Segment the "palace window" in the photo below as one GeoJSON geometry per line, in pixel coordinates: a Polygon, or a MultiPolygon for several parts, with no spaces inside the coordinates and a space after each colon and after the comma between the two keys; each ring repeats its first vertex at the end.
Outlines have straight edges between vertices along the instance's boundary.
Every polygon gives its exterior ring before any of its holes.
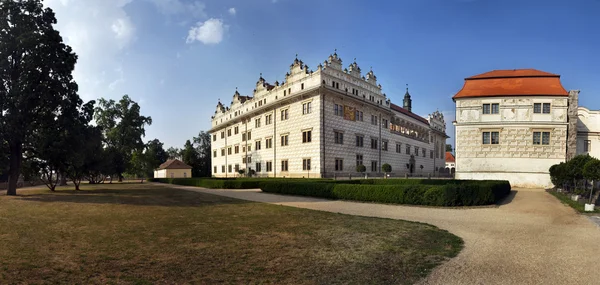
{"type": "Polygon", "coordinates": [[[419,147],[416,146],[414,147],[415,151],[415,155],[418,156],[419,154],[419,147]]]}
{"type": "Polygon", "coordinates": [[[222,140],[225,136],[225,132],[223,130],[221,133],[221,138],[222,140]]]}
{"type": "Polygon", "coordinates": [[[305,89],[304,88],[304,83],[301,83],[301,90],[305,89]]]}
{"type": "Polygon", "coordinates": [[[364,137],[362,136],[358,136],[357,134],[356,139],[356,146],[359,147],[363,147],[364,145],[364,137]]]}
{"type": "Polygon", "coordinates": [[[236,136],[239,132],[239,127],[237,126],[235,127],[234,128],[234,133],[236,136]]]}
{"type": "Polygon", "coordinates": [[[422,150],[422,156],[425,157],[426,157],[426,150],[424,147],[422,150]]]}
{"type": "Polygon", "coordinates": [[[376,172],[378,171],[377,166],[378,162],[377,164],[377,161],[371,161],[371,170],[372,172],[376,172]]]}
{"type": "Polygon", "coordinates": [[[396,153],[401,153],[401,145],[402,144],[398,143],[396,145],[396,153]]]}
{"type": "Polygon", "coordinates": [[[406,154],[409,154],[410,156],[411,152],[411,146],[407,144],[406,147],[406,154]]]}
{"type": "Polygon", "coordinates": [[[256,162],[255,165],[255,170],[256,172],[260,172],[262,171],[261,166],[262,166],[260,162],[256,162]]]}
{"type": "Polygon", "coordinates": [[[377,149],[377,145],[378,143],[377,139],[373,139],[372,137],[371,142],[371,149],[377,149]]]}
{"type": "Polygon", "coordinates": [[[550,132],[533,132],[533,144],[536,145],[549,145],[550,139],[550,132]]]}
{"type": "Polygon", "coordinates": [[[251,132],[248,132],[247,135],[247,139],[250,140],[251,140],[251,132]]]}
{"type": "Polygon", "coordinates": [[[356,157],[356,165],[358,165],[356,166],[363,165],[363,155],[357,154],[356,157]]]}
{"type": "Polygon", "coordinates": [[[303,143],[307,143],[312,141],[311,135],[312,131],[303,131],[302,134],[302,141],[303,143]]]}
{"type": "Polygon", "coordinates": [[[230,155],[232,154],[232,149],[233,148],[229,147],[227,149],[227,154],[230,155]]]}
{"type": "Polygon", "coordinates": [[[265,141],[265,148],[268,149],[272,148],[272,138],[267,138],[265,141]]]}
{"type": "Polygon", "coordinates": [[[242,133],[242,141],[246,141],[247,133],[243,132],[245,133],[242,133]]]}
{"type": "Polygon", "coordinates": [[[337,116],[343,116],[343,107],[342,105],[334,104],[334,114],[337,116]]]}
{"type": "Polygon", "coordinates": [[[288,111],[290,110],[286,109],[285,110],[281,110],[281,120],[284,121],[282,120],[287,120],[289,118],[288,115],[288,111]]]}
{"type": "Polygon", "coordinates": [[[388,151],[388,142],[386,141],[382,141],[382,145],[381,143],[382,149],[384,151],[388,151]]]}
{"type": "Polygon", "coordinates": [[[482,143],[485,144],[499,144],[499,132],[483,132],[482,135],[482,143]]]}
{"type": "Polygon", "coordinates": [[[213,134],[213,141],[216,141],[217,138],[216,134],[213,134]]]}
{"type": "Polygon", "coordinates": [[[272,161],[267,161],[266,164],[266,171],[268,172],[272,172],[272,161]]]}
{"type": "Polygon", "coordinates": [[[306,170],[311,170],[311,159],[303,159],[303,170],[308,171],[306,170]]]}
{"type": "Polygon", "coordinates": [[[499,114],[499,103],[495,103],[491,104],[491,113],[494,114],[499,114]]]}
{"type": "Polygon", "coordinates": [[[217,173],[217,166],[214,166],[213,169],[213,173],[217,173]]]}
{"type": "Polygon", "coordinates": [[[542,111],[544,114],[548,114],[550,113],[551,105],[550,103],[543,103],[542,107],[542,111]]]}
{"type": "Polygon", "coordinates": [[[338,131],[335,131],[334,133],[335,139],[335,143],[338,144],[343,144],[343,133],[338,131]]]}
{"type": "Polygon", "coordinates": [[[343,171],[343,160],[339,158],[336,158],[335,161],[335,171],[343,171]]]}
{"type": "Polygon", "coordinates": [[[288,160],[282,160],[281,163],[281,171],[288,171],[288,160]]]}
{"type": "Polygon", "coordinates": [[[222,173],[225,173],[225,165],[222,165],[221,170],[222,173]]]}
{"type": "Polygon", "coordinates": [[[483,104],[483,114],[498,114],[499,112],[499,103],[495,103],[489,104],[483,104]]]}
{"type": "Polygon", "coordinates": [[[361,111],[356,111],[355,120],[358,121],[363,121],[363,112],[361,111]]]}
{"type": "Polygon", "coordinates": [[[235,145],[237,146],[234,146],[234,150],[235,154],[238,154],[239,152],[239,145],[235,145]]]}
{"type": "Polygon", "coordinates": [[[430,158],[433,159],[434,151],[432,150],[430,150],[430,158]]]}
{"type": "Polygon", "coordinates": [[[258,128],[262,125],[261,124],[260,118],[256,119],[255,120],[255,127],[258,128]]]}
{"type": "Polygon", "coordinates": [[[221,156],[225,156],[225,149],[223,149],[225,148],[221,149],[221,156]]]}
{"type": "Polygon", "coordinates": [[[232,171],[232,165],[230,165],[232,164],[228,165],[228,172],[231,173],[232,171]]]}
{"type": "Polygon", "coordinates": [[[591,140],[586,140],[584,141],[583,150],[585,152],[590,152],[591,150],[591,140]]]}
{"type": "Polygon", "coordinates": [[[382,123],[383,127],[383,128],[387,129],[389,128],[388,121],[387,119],[382,119],[383,125],[382,123]]]}
{"type": "Polygon", "coordinates": [[[311,102],[307,102],[302,104],[303,106],[303,114],[307,114],[311,113],[312,108],[311,107],[311,102]]]}
{"type": "Polygon", "coordinates": [[[256,150],[260,150],[261,148],[261,141],[256,141],[255,144],[255,148],[256,150]]]}
{"type": "Polygon", "coordinates": [[[235,164],[234,169],[236,173],[238,172],[240,168],[239,165],[240,164],[235,164]]]}
{"type": "Polygon", "coordinates": [[[217,157],[217,152],[215,149],[213,152],[213,157],[217,157]]]}
{"type": "Polygon", "coordinates": [[[373,115],[371,115],[371,124],[373,125],[377,125],[377,116],[373,115]]]}
{"type": "Polygon", "coordinates": [[[288,135],[282,135],[281,138],[281,146],[287,146],[288,144],[288,135]]]}
{"type": "Polygon", "coordinates": [[[268,114],[270,115],[266,115],[265,118],[265,125],[270,125],[272,122],[272,114],[268,114]]]}
{"type": "Polygon", "coordinates": [[[534,113],[538,113],[550,114],[551,107],[551,103],[534,103],[534,113]]]}
{"type": "Polygon", "coordinates": [[[230,137],[232,133],[230,128],[229,130],[228,128],[227,132],[227,136],[230,137]]]}

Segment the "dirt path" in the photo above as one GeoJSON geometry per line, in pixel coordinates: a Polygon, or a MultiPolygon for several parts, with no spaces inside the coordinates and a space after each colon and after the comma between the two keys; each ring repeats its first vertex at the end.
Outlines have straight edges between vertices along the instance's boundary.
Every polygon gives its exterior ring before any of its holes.
{"type": "Polygon", "coordinates": [[[561,204],[558,200],[541,190],[517,190],[506,203],[498,207],[462,209],[449,209],[376,204],[326,200],[313,198],[275,195],[263,193],[258,190],[215,190],[181,186],[172,186],[176,188],[214,194],[248,200],[297,207],[356,215],[408,220],[428,223],[449,231],[463,238],[465,242],[465,248],[458,256],[435,270],[422,284],[600,284],[600,280],[595,272],[600,263],[600,228],[589,219],[579,215],[572,209],[561,204]]]}

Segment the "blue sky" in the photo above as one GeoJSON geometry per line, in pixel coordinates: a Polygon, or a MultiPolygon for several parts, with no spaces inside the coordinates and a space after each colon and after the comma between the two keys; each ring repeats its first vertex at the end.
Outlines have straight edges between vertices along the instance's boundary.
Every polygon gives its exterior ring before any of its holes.
{"type": "Polygon", "coordinates": [[[402,0],[392,1],[270,0],[45,0],[46,5],[54,9],[58,20],[57,28],[79,56],[75,77],[80,86],[80,94],[86,100],[102,97],[117,99],[126,93],[141,105],[143,114],[153,117],[153,125],[147,128],[146,140],[158,138],[168,146],[180,147],[199,132],[210,128],[210,118],[219,99],[228,104],[236,88],[244,95],[250,95],[261,72],[268,81],[282,80],[296,54],[313,69],[336,49],[347,66],[355,57],[363,70],[372,67],[384,91],[393,102],[400,104],[408,83],[413,100],[413,112],[424,116],[436,110],[442,111],[447,118],[448,134],[453,137],[454,104],[450,97],[462,88],[465,77],[496,69],[533,68],[560,74],[565,89],[581,89],[580,105],[600,110],[600,53],[599,18],[600,1],[592,0],[565,1],[509,0],[402,0]]]}

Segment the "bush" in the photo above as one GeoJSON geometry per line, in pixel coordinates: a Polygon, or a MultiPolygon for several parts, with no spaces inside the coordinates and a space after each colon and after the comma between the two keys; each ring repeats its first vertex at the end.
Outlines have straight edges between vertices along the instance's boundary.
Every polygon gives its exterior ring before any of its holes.
{"type": "Polygon", "coordinates": [[[383,172],[388,173],[389,173],[393,170],[392,169],[391,165],[386,163],[387,164],[383,164],[382,167],[383,172]]]}
{"type": "Polygon", "coordinates": [[[494,204],[509,194],[511,189],[509,181],[474,181],[446,180],[444,185],[438,182],[428,184],[423,182],[436,180],[404,180],[394,179],[398,181],[413,181],[409,183],[378,183],[385,180],[362,180],[363,184],[333,183],[319,182],[315,183],[274,181],[261,183],[260,187],[262,191],[270,193],[287,194],[325,198],[373,202],[420,205],[441,206],[470,206],[494,204]]]}

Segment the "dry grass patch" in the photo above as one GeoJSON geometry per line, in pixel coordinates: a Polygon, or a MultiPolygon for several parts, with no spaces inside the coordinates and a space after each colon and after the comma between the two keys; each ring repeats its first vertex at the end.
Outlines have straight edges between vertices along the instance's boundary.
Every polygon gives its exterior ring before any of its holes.
{"type": "Polygon", "coordinates": [[[0,284],[27,283],[98,284],[160,284],[223,283],[366,284],[410,284],[427,275],[432,268],[456,255],[462,247],[462,241],[458,237],[429,225],[402,221],[353,216],[243,201],[214,195],[171,189],[157,185],[141,184],[107,184],[103,185],[82,185],[82,191],[61,190],[53,194],[46,190],[26,190],[16,197],[0,196],[0,284]]]}

